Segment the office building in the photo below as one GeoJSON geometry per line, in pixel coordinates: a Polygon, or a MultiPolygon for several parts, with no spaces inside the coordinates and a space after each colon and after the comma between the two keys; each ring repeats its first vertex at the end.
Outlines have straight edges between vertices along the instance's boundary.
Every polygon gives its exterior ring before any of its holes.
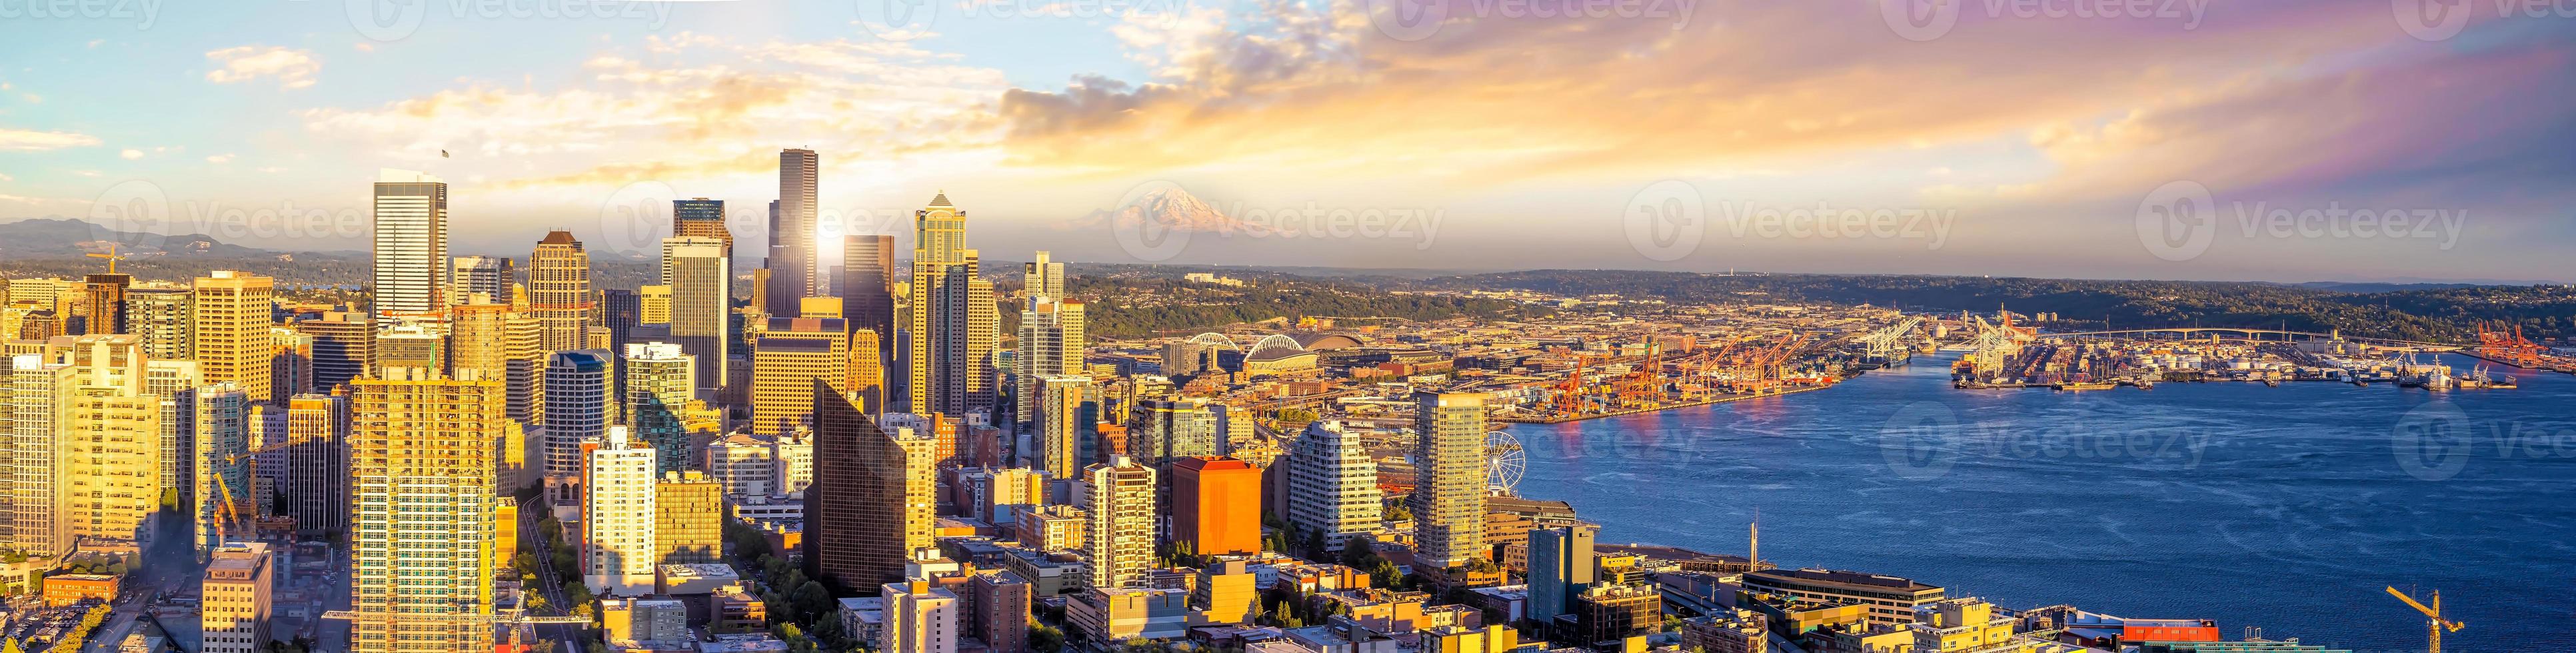
{"type": "Polygon", "coordinates": [[[496,536],[494,467],[489,443],[501,438],[507,425],[502,381],[449,379],[425,368],[392,368],[373,379],[355,380],[352,403],[351,474],[351,650],[360,653],[395,652],[444,653],[493,650],[493,572],[499,564],[493,543],[496,536]]]}
{"type": "Polygon", "coordinates": [[[846,393],[851,358],[848,348],[849,334],[844,322],[836,318],[807,318],[771,317],[753,345],[752,431],[764,435],[792,432],[804,426],[805,417],[812,411],[815,382],[826,383],[837,394],[846,393]]]}
{"type": "Polygon", "coordinates": [[[665,263],[671,275],[670,340],[696,359],[695,377],[701,392],[711,393],[726,384],[730,344],[735,338],[731,329],[725,245],[722,241],[702,238],[674,238],[664,240],[665,263]]]}
{"type": "Polygon", "coordinates": [[[1595,564],[1594,547],[1598,528],[1585,524],[1529,531],[1527,548],[1528,564],[1527,578],[1529,598],[1526,613],[1532,621],[1543,625],[1552,624],[1558,616],[1570,613],[1572,598],[1595,583],[1595,564]]]}
{"type": "Polygon", "coordinates": [[[583,442],[599,441],[611,423],[611,369],[608,352],[597,350],[556,351],[550,358],[545,370],[546,409],[543,414],[544,430],[540,468],[546,488],[563,506],[581,498],[576,489],[585,461],[582,451],[583,442]]]}
{"type": "Polygon", "coordinates": [[[992,354],[999,320],[990,282],[978,276],[978,252],[966,247],[966,213],[952,205],[943,193],[915,213],[916,239],[908,300],[910,308],[904,326],[910,331],[907,412],[959,415],[993,406],[992,354]]]}
{"type": "Polygon", "coordinates": [[[270,377],[269,396],[271,400],[282,403],[285,398],[309,392],[315,375],[313,367],[314,339],[285,326],[272,326],[268,330],[270,337],[270,377]]]}
{"type": "Polygon", "coordinates": [[[632,440],[625,426],[609,426],[598,446],[588,449],[583,486],[585,501],[581,524],[584,531],[581,542],[585,583],[596,593],[632,596],[654,592],[655,570],[662,555],[654,531],[660,516],[655,508],[659,476],[653,448],[632,440]]]}
{"type": "Polygon", "coordinates": [[[863,411],[872,415],[884,413],[889,394],[886,384],[885,360],[879,348],[883,340],[873,330],[859,329],[851,332],[848,343],[849,352],[847,380],[843,390],[858,399],[863,411]]]}
{"type": "Polygon", "coordinates": [[[271,333],[273,279],[234,271],[214,271],[208,276],[195,279],[193,303],[195,338],[192,349],[206,383],[232,383],[250,394],[251,401],[270,400],[273,337],[271,333]]]}
{"type": "Polygon", "coordinates": [[[295,518],[299,533],[308,536],[337,536],[346,532],[349,506],[347,453],[352,425],[348,397],[344,395],[303,394],[293,397],[288,401],[287,457],[289,461],[291,483],[295,490],[289,497],[287,515],[295,518]]]}
{"type": "Polygon", "coordinates": [[[477,256],[455,257],[450,272],[452,285],[446,301],[453,304],[469,304],[478,302],[477,295],[481,295],[481,302],[508,306],[516,301],[513,291],[517,283],[513,262],[508,257],[477,256]]]}
{"type": "Polygon", "coordinates": [[[650,342],[629,344],[625,350],[623,414],[634,429],[634,436],[655,448],[664,473],[688,468],[687,462],[695,458],[690,451],[690,435],[681,413],[694,397],[694,359],[674,343],[650,342]]]}
{"type": "Polygon", "coordinates": [[[1354,537],[1365,538],[1382,528],[1382,494],[1377,482],[1377,467],[1361,436],[1348,432],[1339,421],[1315,421],[1293,442],[1288,459],[1287,521],[1303,535],[1319,532],[1332,550],[1339,550],[1345,540],[1354,537]]]}
{"type": "Polygon", "coordinates": [[[1220,417],[1222,407],[1205,398],[1153,399],[1137,402],[1129,435],[1128,454],[1148,463],[1163,467],[1178,459],[1221,455],[1222,443],[1220,417]]]}
{"type": "Polygon", "coordinates": [[[1414,456],[1417,472],[1416,486],[1410,497],[1410,508],[1416,520],[1416,563],[1449,569],[1490,557],[1483,540],[1486,479],[1484,395],[1473,393],[1418,393],[1414,456]]]}
{"type": "Polygon", "coordinates": [[[1024,264],[1022,294],[1032,303],[1041,298],[1067,298],[1065,264],[1052,260],[1049,251],[1036,251],[1031,262],[1024,264]]]}
{"type": "Polygon", "coordinates": [[[819,159],[812,150],[786,149],[779,154],[778,200],[773,209],[770,256],[766,267],[770,272],[764,297],[764,311],[771,316],[794,316],[802,298],[822,294],[817,287],[817,182],[819,174],[819,159]]]}
{"type": "Polygon", "coordinates": [[[805,490],[807,522],[803,543],[807,576],[861,592],[901,579],[912,551],[932,545],[934,486],[933,440],[930,435],[906,428],[884,429],[825,381],[812,382],[814,409],[814,483],[805,490]]]}
{"type": "Polygon", "coordinates": [[[655,485],[654,509],[656,514],[653,533],[659,564],[723,563],[722,552],[723,524],[725,519],[723,486],[701,471],[664,471],[655,485]]]}
{"type": "Polygon", "coordinates": [[[19,463],[37,460],[53,465],[59,487],[58,540],[93,549],[111,549],[139,545],[149,538],[145,526],[161,501],[161,399],[148,391],[145,356],[140,336],[102,334],[58,337],[50,342],[61,364],[53,367],[52,404],[56,411],[51,439],[56,449],[50,457],[28,450],[19,463]]]}
{"type": "MultiPolygon", "coordinates": [[[[673,237],[713,239],[722,243],[722,255],[730,262],[735,258],[733,250],[733,237],[726,223],[727,213],[725,201],[705,198],[673,201],[673,237]]],[[[662,273],[656,280],[661,284],[668,285],[670,274],[666,259],[662,273]]],[[[724,275],[728,281],[735,276],[729,262],[724,275]]]]}
{"type": "Polygon", "coordinates": [[[194,331],[193,288],[169,283],[152,283],[124,290],[126,332],[142,337],[147,356],[156,360],[193,360],[194,331]]]}
{"type": "Polygon", "coordinates": [[[101,274],[86,274],[81,285],[82,294],[80,315],[85,318],[83,335],[127,334],[126,292],[132,284],[132,276],[114,272],[116,258],[110,258],[109,272],[101,274]]]}
{"type": "Polygon", "coordinates": [[[1761,613],[1741,608],[1725,610],[1718,613],[1685,619],[1681,631],[1682,649],[1710,653],[1766,653],[1768,649],[1767,619],[1761,613]]]}
{"type": "Polygon", "coordinates": [[[57,419],[66,369],[57,362],[47,363],[43,354],[14,355],[11,368],[11,395],[12,458],[10,547],[33,556],[59,555],[70,550],[71,542],[57,521],[60,511],[59,466],[53,463],[59,455],[57,419]]]}
{"type": "Polygon", "coordinates": [[[373,187],[373,268],[371,304],[374,318],[381,325],[403,320],[433,318],[447,302],[449,254],[448,247],[447,185],[440,179],[420,172],[385,169],[373,187]]]}
{"type": "Polygon", "coordinates": [[[202,579],[199,619],[202,637],[198,653],[259,653],[267,650],[271,635],[269,627],[272,607],[273,577],[273,558],[266,543],[232,542],[212,551],[202,579]]]}
{"type": "Polygon", "coordinates": [[[1017,381],[1015,415],[1018,421],[1028,423],[1038,407],[1038,386],[1046,376],[1081,375],[1085,373],[1084,356],[1086,344],[1084,329],[1084,303],[1051,296],[1032,296],[1028,308],[1022,312],[1013,362],[1017,381]]]}
{"type": "Polygon", "coordinates": [[[547,351],[566,351],[590,348],[586,333],[595,299],[591,287],[589,258],[581,243],[565,231],[552,231],[539,241],[530,258],[528,268],[529,313],[539,321],[541,335],[540,346],[547,351]]]}
{"type": "Polygon", "coordinates": [[[295,321],[290,325],[299,332],[313,337],[313,387],[306,392],[326,393],[356,378],[370,374],[375,363],[376,327],[366,312],[330,311],[313,318],[295,321]]]}
{"type": "Polygon", "coordinates": [[[1662,631],[1662,594],[1651,586],[1600,584],[1576,595],[1569,607],[1573,614],[1559,617],[1551,628],[1551,640],[1603,648],[1633,637],[1641,637],[1662,631]]]}
{"type": "Polygon", "coordinates": [[[671,299],[671,287],[667,285],[646,285],[639,288],[636,292],[638,310],[636,320],[637,324],[657,324],[666,325],[670,322],[671,299]]]}
{"type": "Polygon", "coordinates": [[[842,273],[838,295],[844,300],[843,310],[852,330],[870,330],[879,340],[874,345],[879,353],[895,352],[891,338],[897,328],[892,290],[896,272],[894,267],[897,256],[893,235],[853,235],[844,237],[842,273]]]}
{"type": "Polygon", "coordinates": [[[536,426],[544,405],[543,372],[547,354],[543,347],[540,323],[535,319],[502,304],[470,303],[451,307],[447,351],[452,375],[474,378],[503,380],[508,390],[508,417],[525,425],[536,426]]]}
{"type": "MultiPolygon", "coordinates": [[[[166,492],[176,490],[180,505],[192,505],[195,476],[195,442],[196,393],[204,385],[194,362],[150,360],[146,363],[146,391],[157,397],[161,424],[159,436],[160,462],[159,484],[166,492]]],[[[5,381],[0,381],[0,391],[9,387],[5,381]]],[[[0,428],[0,433],[9,432],[7,428],[0,428]]]]}
{"type": "Polygon", "coordinates": [[[376,332],[374,347],[375,360],[372,367],[378,371],[391,368],[422,368],[438,370],[446,369],[448,358],[444,322],[402,322],[376,332]]]}
{"type": "Polygon", "coordinates": [[[1156,548],[1156,473],[1152,468],[1122,456],[1086,470],[1090,503],[1089,541],[1086,550],[1090,588],[1141,587],[1153,565],[1156,548]]]}
{"type": "Polygon", "coordinates": [[[1916,621],[1916,607],[1943,599],[1944,588],[1920,583],[1905,578],[1848,571],[1810,569],[1771,569],[1744,573],[1742,584],[1745,592],[1821,601],[1854,603],[1866,606],[1867,623],[1903,627],[1916,621]]]}
{"type": "Polygon", "coordinates": [[[1090,377],[1057,375],[1041,378],[1038,387],[1038,412],[1034,415],[1036,459],[1032,462],[1052,478],[1067,479],[1075,478],[1091,459],[1086,450],[1086,435],[1097,421],[1096,405],[1091,398],[1094,389],[1090,377]]]}
{"type": "Polygon", "coordinates": [[[881,653],[956,653],[960,634],[958,598],[947,589],[936,587],[926,580],[911,580],[906,582],[882,584],[880,594],[884,606],[883,621],[878,630],[875,650],[881,653]]]}
{"type": "Polygon", "coordinates": [[[1260,553],[1261,549],[1261,470],[1241,460],[1222,457],[1193,457],[1174,461],[1171,466],[1171,537],[1177,550],[1203,555],[1231,555],[1260,553]]]}

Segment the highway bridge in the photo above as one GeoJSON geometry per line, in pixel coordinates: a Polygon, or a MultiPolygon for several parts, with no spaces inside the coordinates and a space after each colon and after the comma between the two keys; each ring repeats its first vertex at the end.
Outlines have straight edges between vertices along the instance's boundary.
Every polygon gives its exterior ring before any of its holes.
{"type": "Polygon", "coordinates": [[[2336,333],[2325,333],[2271,329],[2224,327],[2175,327],[2169,328],[2131,329],[2125,330],[2039,333],[2037,337],[2043,339],[2070,339],[2112,337],[2132,337],[2159,334],[2167,334],[2188,340],[2195,334],[2206,334],[2224,339],[2252,340],[2337,339],[2380,346],[2423,348],[2458,349],[2466,346],[2461,344],[2388,339],[2343,337],[2336,333]],[[2278,336],[2269,339],[2263,336],[2278,336]]]}

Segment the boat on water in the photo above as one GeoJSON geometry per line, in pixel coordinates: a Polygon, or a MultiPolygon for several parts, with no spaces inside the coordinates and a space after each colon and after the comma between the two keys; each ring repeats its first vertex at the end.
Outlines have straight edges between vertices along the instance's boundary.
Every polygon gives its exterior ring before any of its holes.
{"type": "Polygon", "coordinates": [[[2053,389],[2061,391],[2084,391],[2114,389],[2119,385],[2115,382],[2084,381],[2086,382],[2064,382],[2052,385],[2053,389]]]}

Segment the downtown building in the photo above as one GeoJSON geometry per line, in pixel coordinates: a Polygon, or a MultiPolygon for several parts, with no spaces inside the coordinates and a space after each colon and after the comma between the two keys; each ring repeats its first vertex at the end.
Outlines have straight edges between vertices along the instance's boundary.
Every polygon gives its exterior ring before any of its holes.
{"type": "Polygon", "coordinates": [[[582,244],[565,231],[552,231],[540,240],[529,259],[528,310],[539,324],[540,346],[545,351],[567,351],[590,348],[588,329],[595,302],[589,275],[589,258],[582,244]]]}
{"type": "Polygon", "coordinates": [[[906,326],[909,336],[907,413],[960,415],[990,409],[994,403],[992,359],[999,318],[991,283],[978,275],[979,254],[966,246],[966,213],[952,205],[943,192],[915,214],[916,237],[906,326]]]}
{"type": "Polygon", "coordinates": [[[426,368],[389,368],[378,377],[354,381],[350,453],[351,517],[351,650],[358,653],[440,653],[493,650],[493,574],[500,561],[496,553],[496,473],[491,446],[507,429],[505,386],[500,380],[453,379],[426,368]]]}
{"type": "Polygon", "coordinates": [[[384,169],[373,187],[373,266],[371,310],[379,326],[404,320],[436,318],[447,301],[449,282],[448,188],[442,179],[420,172],[384,169]]]}
{"type": "Polygon", "coordinates": [[[694,398],[695,360],[678,345],[658,342],[628,344],[625,348],[623,381],[624,397],[623,415],[633,428],[635,437],[656,449],[662,472],[685,470],[693,458],[689,431],[681,413],[694,398]]]}
{"type": "Polygon", "coordinates": [[[772,317],[753,343],[752,432],[764,435],[790,433],[804,427],[806,416],[814,410],[815,383],[825,383],[835,395],[846,395],[850,372],[849,334],[843,319],[772,317]]]}
{"type": "Polygon", "coordinates": [[[822,294],[817,291],[818,190],[819,158],[813,150],[787,149],[779,153],[778,200],[772,208],[769,257],[765,267],[769,272],[763,292],[763,312],[773,316],[798,316],[802,298],[822,294]]]}
{"type": "Polygon", "coordinates": [[[1139,587],[1145,585],[1149,571],[1153,568],[1156,548],[1157,476],[1154,469],[1123,456],[1119,456],[1086,471],[1089,494],[1089,535],[1085,558],[1088,569],[1088,587],[1096,589],[1139,587]]]}
{"type": "Polygon", "coordinates": [[[192,350],[206,383],[232,383],[248,393],[253,401],[269,401],[272,391],[272,368],[275,338],[271,332],[273,305],[273,279],[245,273],[219,270],[194,280],[192,306],[194,326],[192,350]]]}
{"type": "Polygon", "coordinates": [[[1339,421],[1312,422],[1300,437],[1293,441],[1287,460],[1288,476],[1286,519],[1299,537],[1320,537],[1329,550],[1339,550],[1347,540],[1366,539],[1382,528],[1382,492],[1377,483],[1377,466],[1361,437],[1347,431],[1339,421]]]}
{"type": "Polygon", "coordinates": [[[585,497],[582,524],[583,581],[597,594],[635,596],[653,593],[656,569],[662,558],[655,530],[660,516],[656,509],[658,469],[654,448],[631,439],[625,426],[609,426],[602,442],[588,450],[582,485],[585,497]]]}
{"type": "Polygon", "coordinates": [[[736,337],[731,328],[727,243],[716,239],[675,237],[662,242],[670,297],[668,304],[669,341],[679,346],[695,360],[694,377],[701,397],[713,397],[727,383],[731,344],[736,337]]]}
{"type": "Polygon", "coordinates": [[[612,422],[612,367],[609,353],[601,350],[554,351],[547,364],[544,384],[547,403],[543,416],[544,429],[540,466],[544,484],[556,505],[568,508],[582,499],[578,487],[586,461],[583,452],[584,443],[600,441],[612,422]]]}
{"type": "Polygon", "coordinates": [[[1475,393],[1417,393],[1416,442],[1413,455],[1418,476],[1409,506],[1416,520],[1415,563],[1441,569],[1461,567],[1472,561],[1489,559],[1484,542],[1486,477],[1484,395],[1475,393]]]}
{"type": "Polygon", "coordinates": [[[932,546],[935,476],[933,435],[906,428],[883,428],[847,396],[835,391],[829,382],[818,379],[810,383],[813,400],[813,483],[804,489],[806,524],[803,543],[806,575],[850,591],[878,591],[884,583],[902,581],[914,550],[932,546]]]}

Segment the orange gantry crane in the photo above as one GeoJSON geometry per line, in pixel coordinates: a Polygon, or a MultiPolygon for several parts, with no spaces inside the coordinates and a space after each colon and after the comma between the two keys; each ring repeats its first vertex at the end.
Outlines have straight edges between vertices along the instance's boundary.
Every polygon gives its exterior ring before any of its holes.
{"type": "Polygon", "coordinates": [[[2481,357],[2518,367],[2529,368],[2541,368],[2549,349],[2524,337],[2519,325],[2511,325],[2509,331],[2506,324],[2498,321],[2491,330],[2489,322],[2482,321],[2477,325],[2479,342],[2478,352],[2481,357]]]}
{"type": "Polygon", "coordinates": [[[2428,653],[2442,653],[2442,639],[2446,631],[2455,632],[2465,627],[2465,623],[2448,619],[2443,616],[2441,610],[2441,598],[2438,590],[2429,593],[2430,605],[2419,601],[2389,585],[2386,591],[2425,615],[2429,619],[2428,653]]]}

